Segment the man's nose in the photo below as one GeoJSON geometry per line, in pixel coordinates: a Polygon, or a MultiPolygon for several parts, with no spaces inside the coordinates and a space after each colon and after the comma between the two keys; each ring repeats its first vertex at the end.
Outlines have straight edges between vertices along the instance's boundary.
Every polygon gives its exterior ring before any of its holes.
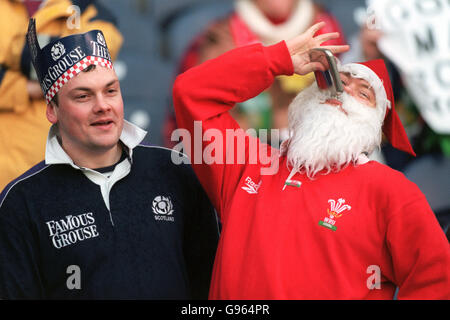
{"type": "Polygon", "coordinates": [[[349,85],[345,85],[343,86],[344,92],[345,92],[350,95],[352,95],[353,90],[351,86],[349,85]]]}
{"type": "Polygon", "coordinates": [[[93,110],[95,113],[108,111],[111,108],[107,101],[103,96],[103,95],[100,94],[96,96],[93,110]]]}

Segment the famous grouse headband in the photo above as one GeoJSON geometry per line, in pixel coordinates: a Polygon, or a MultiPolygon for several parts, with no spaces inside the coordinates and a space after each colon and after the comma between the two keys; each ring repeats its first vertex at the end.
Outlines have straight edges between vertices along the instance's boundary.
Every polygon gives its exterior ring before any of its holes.
{"type": "Polygon", "coordinates": [[[83,34],[77,34],[64,37],[50,43],[41,49],[37,40],[35,19],[30,19],[27,34],[27,41],[30,48],[32,61],[47,103],[49,103],[64,84],[84,69],[93,64],[113,69],[112,60],[103,35],[101,31],[97,30],[93,30],[83,34]]]}

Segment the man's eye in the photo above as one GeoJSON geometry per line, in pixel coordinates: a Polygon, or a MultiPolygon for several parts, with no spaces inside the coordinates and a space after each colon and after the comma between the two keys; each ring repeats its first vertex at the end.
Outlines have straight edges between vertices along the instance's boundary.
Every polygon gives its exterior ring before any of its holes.
{"type": "Polygon", "coordinates": [[[113,88],[107,90],[108,95],[109,94],[113,94],[117,93],[117,89],[111,89],[113,88]]]}
{"type": "Polygon", "coordinates": [[[342,80],[341,81],[343,85],[347,85],[346,81],[342,80]]]}
{"type": "Polygon", "coordinates": [[[89,96],[87,95],[83,94],[85,95],[79,95],[75,97],[78,101],[79,100],[85,99],[89,96]]]}
{"type": "Polygon", "coordinates": [[[368,94],[364,92],[360,92],[360,94],[363,98],[368,99],[369,99],[369,95],[368,94]]]}

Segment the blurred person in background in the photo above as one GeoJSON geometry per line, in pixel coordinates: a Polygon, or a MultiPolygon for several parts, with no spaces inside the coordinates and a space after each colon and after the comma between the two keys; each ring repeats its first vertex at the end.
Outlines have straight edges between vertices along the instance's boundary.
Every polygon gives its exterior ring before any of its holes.
{"type": "MultiPolygon", "coordinates": [[[[339,23],[334,16],[312,0],[235,0],[234,5],[234,11],[229,15],[211,23],[204,32],[195,38],[182,59],[178,70],[179,74],[194,66],[216,57],[234,48],[250,44],[259,43],[270,45],[282,40],[290,38],[303,32],[313,24],[323,21],[326,25],[319,33],[340,32],[340,37],[329,41],[322,45],[334,45],[345,44],[345,40],[339,23]]],[[[244,129],[252,128],[257,129],[280,129],[280,135],[276,141],[270,141],[271,135],[267,136],[268,142],[276,146],[288,137],[288,106],[297,93],[314,81],[314,73],[304,75],[280,76],[275,80],[271,87],[254,98],[241,104],[231,111],[232,115],[244,129]]],[[[177,143],[171,140],[171,135],[176,126],[173,110],[170,110],[163,131],[164,144],[169,147],[173,147],[177,143]]]]}
{"type": "Polygon", "coordinates": [[[48,0],[44,1],[36,0],[0,0],[0,24],[2,25],[0,33],[0,147],[2,151],[0,155],[0,189],[4,188],[10,181],[44,158],[46,138],[50,125],[45,116],[46,103],[41,90],[31,63],[30,52],[25,40],[25,35],[29,18],[33,17],[37,18],[37,30],[39,42],[44,45],[56,38],[93,29],[98,29],[102,30],[109,45],[112,58],[116,57],[122,44],[122,37],[117,25],[115,17],[97,1],[85,0],[48,0]]]}

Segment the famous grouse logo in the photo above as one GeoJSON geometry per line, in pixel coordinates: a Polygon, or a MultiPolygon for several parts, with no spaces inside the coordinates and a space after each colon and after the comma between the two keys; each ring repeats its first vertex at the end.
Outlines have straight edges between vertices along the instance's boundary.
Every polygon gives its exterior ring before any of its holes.
{"type": "Polygon", "coordinates": [[[101,33],[97,33],[97,42],[103,46],[106,46],[106,42],[104,38],[101,33]]]}
{"type": "Polygon", "coordinates": [[[54,61],[58,61],[57,60],[62,57],[61,56],[65,54],[65,49],[64,45],[60,42],[55,43],[51,49],[51,55],[54,61]]]}
{"type": "Polygon", "coordinates": [[[337,228],[335,225],[336,221],[336,218],[340,218],[344,213],[347,209],[349,211],[351,210],[351,206],[347,204],[345,204],[345,199],[341,198],[336,201],[332,199],[329,199],[328,202],[331,208],[327,209],[328,216],[325,217],[323,221],[319,221],[319,225],[330,229],[336,232],[337,228]]]}
{"type": "Polygon", "coordinates": [[[92,212],[75,215],[68,215],[61,219],[47,221],[46,223],[49,232],[49,236],[54,247],[60,249],[91,238],[95,238],[99,236],[97,229],[95,218],[92,212]]]}

